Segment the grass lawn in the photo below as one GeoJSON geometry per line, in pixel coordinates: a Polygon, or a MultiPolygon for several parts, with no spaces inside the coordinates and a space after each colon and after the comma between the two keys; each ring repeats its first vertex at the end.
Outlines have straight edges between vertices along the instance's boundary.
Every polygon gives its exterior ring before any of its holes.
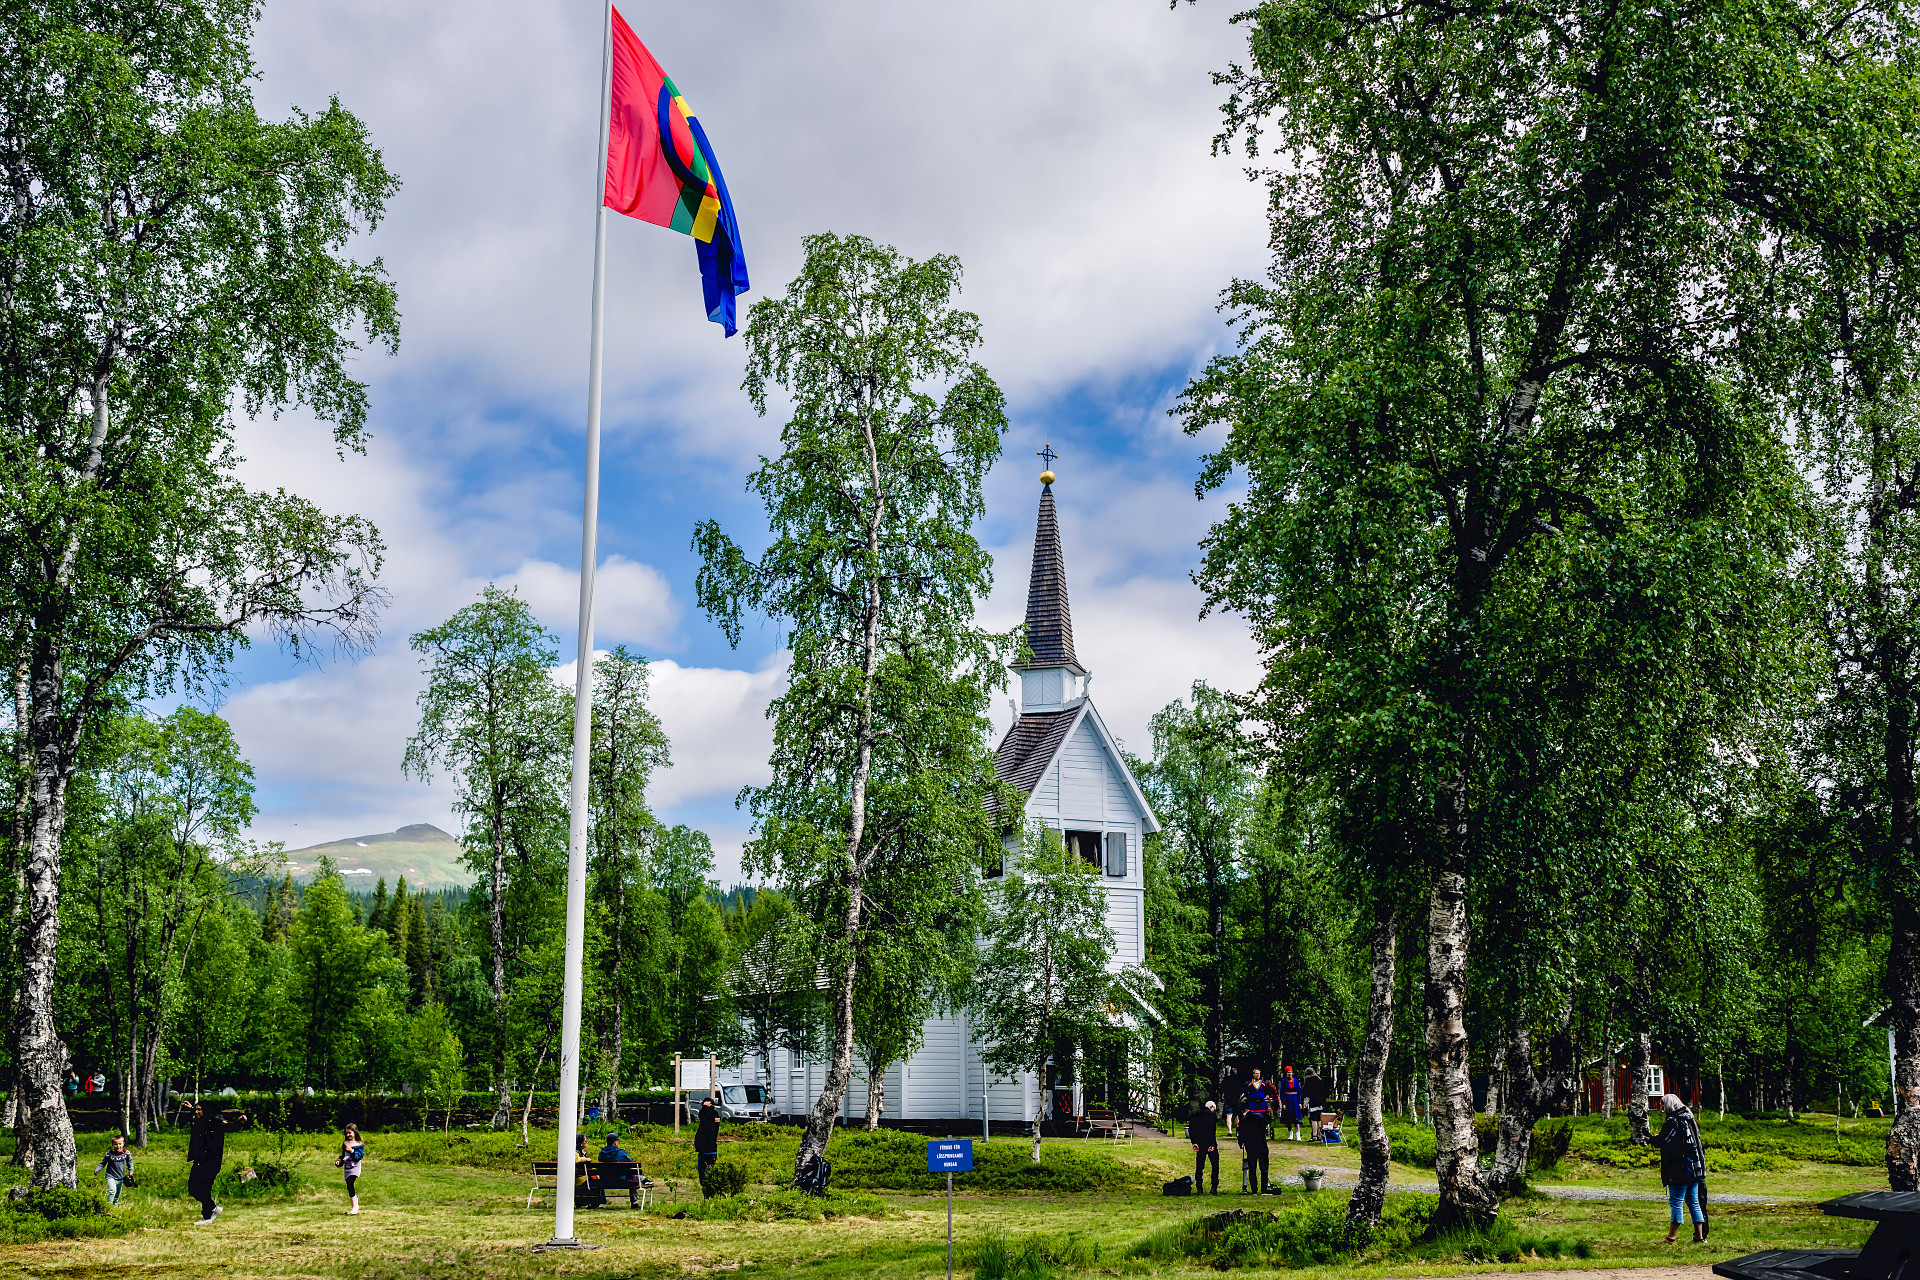
{"type": "MultiPolygon", "coordinates": [[[[184,1138],[170,1133],[137,1158],[142,1187],[127,1193],[110,1226],[119,1235],[0,1244],[0,1277],[349,1277],[359,1280],[689,1276],[713,1273],[888,1278],[945,1274],[945,1199],[939,1193],[850,1190],[837,1200],[836,1215],[820,1220],[769,1220],[792,1196],[767,1198],[770,1186],[750,1187],[740,1221],[671,1215],[699,1205],[687,1136],[642,1129],[627,1145],[656,1179],[679,1182],[678,1197],[643,1215],[625,1209],[579,1212],[579,1236],[603,1247],[592,1252],[534,1255],[527,1249],[552,1233],[551,1208],[527,1209],[526,1159],[512,1135],[371,1134],[360,1216],[347,1218],[330,1137],[239,1133],[229,1137],[227,1169],[268,1162],[292,1166],[301,1180],[293,1194],[234,1198],[213,1227],[191,1225],[198,1212],[185,1197],[184,1138]]],[[[1856,1246],[1865,1236],[1864,1224],[1817,1214],[1811,1199],[1885,1184],[1878,1170],[1795,1160],[1792,1167],[1715,1176],[1712,1187],[1794,1197],[1776,1205],[1720,1206],[1709,1246],[1664,1246],[1665,1203],[1527,1199],[1502,1209],[1527,1250],[1506,1266],[1457,1255],[1393,1259],[1372,1255],[1315,1271],[1358,1277],[1704,1263],[1767,1247],[1856,1246]]],[[[1016,1249],[1041,1237],[1049,1254],[1069,1261],[1057,1274],[1200,1276],[1219,1273],[1192,1260],[1128,1256],[1148,1235],[1213,1212],[1255,1205],[1252,1197],[1166,1199],[1151,1188],[1188,1167],[1185,1143],[1157,1136],[1110,1152],[1122,1169],[1114,1190],[968,1193],[964,1174],[954,1205],[958,1269],[968,1273],[989,1239],[1016,1249]]],[[[793,1133],[737,1125],[722,1155],[772,1177],[793,1133]]],[[[1571,1159],[1539,1181],[1657,1190],[1657,1172],[1571,1159]]],[[[1341,1174],[1358,1164],[1354,1151],[1282,1144],[1276,1148],[1275,1175],[1312,1164],[1341,1174]]],[[[1073,1173],[1103,1149],[1100,1144],[1048,1143],[1046,1168],[1073,1173]]],[[[1342,1200],[1345,1192],[1290,1192],[1259,1206],[1291,1209],[1313,1199],[1342,1200]]],[[[103,1136],[82,1135],[83,1181],[105,1145],[103,1136]]],[[[1431,1171],[1395,1165],[1396,1185],[1419,1185],[1431,1171]]],[[[1229,1147],[1223,1173],[1237,1186],[1237,1154],[1229,1147]]],[[[1002,1139],[995,1144],[1025,1154],[1025,1144],[1002,1139]]],[[[1389,1202],[1404,1207],[1419,1200],[1404,1192],[1389,1202]]]]}

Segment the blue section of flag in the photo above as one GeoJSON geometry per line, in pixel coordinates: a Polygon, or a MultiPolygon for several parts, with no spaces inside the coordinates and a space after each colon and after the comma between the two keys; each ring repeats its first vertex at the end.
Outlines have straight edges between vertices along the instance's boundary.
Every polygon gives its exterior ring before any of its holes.
{"type": "Polygon", "coordinates": [[[707,165],[720,202],[720,210],[711,241],[695,241],[702,278],[705,303],[709,319],[723,325],[726,337],[734,336],[737,331],[736,297],[750,290],[748,272],[735,213],[726,184],[713,149],[696,117],[689,115],[687,120],[707,165]]]}

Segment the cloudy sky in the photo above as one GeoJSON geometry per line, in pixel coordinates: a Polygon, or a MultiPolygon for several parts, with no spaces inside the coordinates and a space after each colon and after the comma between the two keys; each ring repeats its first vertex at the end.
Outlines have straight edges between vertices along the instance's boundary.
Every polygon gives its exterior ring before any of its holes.
{"type": "MultiPolygon", "coordinates": [[[[738,208],[756,298],[785,287],[809,232],[861,233],[915,256],[957,253],[988,341],[980,356],[1009,397],[1012,422],[980,532],[998,566],[984,621],[1009,626],[1023,611],[1042,442],[1052,442],[1077,642],[1107,722],[1132,749],[1145,750],[1147,717],[1198,679],[1245,688],[1258,668],[1243,625],[1233,617],[1203,619],[1188,574],[1219,500],[1196,502],[1191,488],[1202,444],[1181,435],[1166,411],[1183,383],[1230,339],[1215,302],[1224,284],[1263,267],[1263,195],[1236,160],[1211,156],[1221,94],[1208,77],[1237,56],[1231,5],[1212,0],[1170,11],[1164,0],[980,0],[957,6],[881,0],[702,0],[698,5],[633,5],[622,12],[690,100],[720,157],[738,208]]],[[[260,776],[258,836],[298,846],[427,820],[452,830],[450,786],[400,775],[422,676],[406,640],[473,599],[488,581],[516,587],[572,653],[593,218],[597,192],[598,0],[393,4],[385,0],[269,0],[256,42],[259,107],[274,117],[338,100],[362,119],[404,185],[383,223],[356,250],[382,259],[398,287],[404,319],[400,354],[367,356],[358,369],[373,391],[369,454],[336,460],[325,429],[296,412],[243,431],[247,478],[373,518],[387,539],[391,607],[373,653],[301,667],[262,647],[239,663],[224,706],[260,776]]],[[[747,831],[733,795],[766,775],[766,706],[784,679],[776,629],[751,627],[736,651],[693,604],[692,526],[711,516],[752,549],[766,536],[742,479],[777,442],[778,420],[757,418],[739,388],[744,346],[704,320],[692,241],[616,216],[610,225],[605,433],[597,644],[627,643],[655,659],[654,691],[676,761],[652,790],[661,817],[708,829],[730,881],[747,831]]]]}

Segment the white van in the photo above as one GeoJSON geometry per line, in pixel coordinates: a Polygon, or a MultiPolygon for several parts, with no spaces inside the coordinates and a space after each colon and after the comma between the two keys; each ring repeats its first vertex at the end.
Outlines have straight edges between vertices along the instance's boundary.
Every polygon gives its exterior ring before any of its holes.
{"type": "Polygon", "coordinates": [[[767,1094],[765,1086],[761,1084],[722,1084],[719,1108],[722,1120],[735,1121],[758,1121],[767,1118],[766,1098],[767,1094]]]}

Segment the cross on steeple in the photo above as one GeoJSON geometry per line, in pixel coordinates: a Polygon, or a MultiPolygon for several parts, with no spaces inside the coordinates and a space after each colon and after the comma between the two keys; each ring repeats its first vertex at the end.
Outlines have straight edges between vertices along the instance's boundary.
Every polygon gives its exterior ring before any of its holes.
{"type": "Polygon", "coordinates": [[[1051,450],[1050,443],[1045,443],[1041,451],[1037,451],[1035,455],[1043,458],[1048,468],[1051,469],[1051,465],[1060,455],[1051,450]]]}

